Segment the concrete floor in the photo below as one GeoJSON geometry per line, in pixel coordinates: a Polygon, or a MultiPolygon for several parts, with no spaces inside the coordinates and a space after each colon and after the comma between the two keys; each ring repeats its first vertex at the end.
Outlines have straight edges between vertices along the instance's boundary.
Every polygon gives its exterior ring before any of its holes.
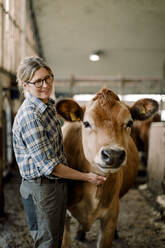
{"type": "MultiPolygon", "coordinates": [[[[150,193],[146,190],[141,191],[136,188],[130,190],[128,194],[121,200],[120,213],[118,225],[118,228],[120,239],[116,241],[114,241],[113,248],[165,248],[165,223],[161,216],[159,211],[154,208],[154,199],[150,193]]],[[[5,210],[9,217],[0,222],[0,248],[32,248],[32,242],[31,238],[29,234],[25,216],[20,197],[19,192],[20,176],[19,178],[18,173],[13,173],[13,176],[5,184],[5,210]]],[[[99,223],[94,224],[91,230],[87,234],[87,239],[86,243],[82,243],[75,240],[75,238],[77,223],[75,219],[72,219],[72,239],[73,241],[72,248],[96,248],[96,240],[98,236],[99,230],[99,223]]]]}

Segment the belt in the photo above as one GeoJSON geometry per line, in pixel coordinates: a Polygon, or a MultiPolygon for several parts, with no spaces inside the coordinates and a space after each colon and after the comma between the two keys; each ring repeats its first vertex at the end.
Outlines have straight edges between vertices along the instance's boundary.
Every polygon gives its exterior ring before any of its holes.
{"type": "Polygon", "coordinates": [[[42,184],[41,183],[51,184],[58,183],[62,183],[66,182],[66,179],[61,178],[57,178],[51,179],[44,177],[37,177],[39,178],[29,179],[23,179],[29,181],[30,182],[34,182],[42,184]]]}

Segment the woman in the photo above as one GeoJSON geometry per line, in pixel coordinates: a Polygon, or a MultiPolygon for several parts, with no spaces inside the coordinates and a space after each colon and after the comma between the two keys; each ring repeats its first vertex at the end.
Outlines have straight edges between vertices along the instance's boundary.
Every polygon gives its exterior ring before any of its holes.
{"type": "Polygon", "coordinates": [[[13,141],[14,151],[22,180],[20,190],[31,234],[34,241],[34,247],[47,248],[56,248],[61,247],[64,225],[67,200],[67,183],[65,179],[83,180],[96,184],[101,184],[105,181],[104,177],[91,173],[83,173],[67,166],[67,161],[63,149],[62,136],[59,122],[57,118],[55,107],[55,102],[50,97],[54,81],[54,77],[51,69],[40,57],[30,57],[24,59],[18,68],[17,74],[18,88],[23,91],[26,98],[19,109],[14,121],[13,128],[13,141]]]}

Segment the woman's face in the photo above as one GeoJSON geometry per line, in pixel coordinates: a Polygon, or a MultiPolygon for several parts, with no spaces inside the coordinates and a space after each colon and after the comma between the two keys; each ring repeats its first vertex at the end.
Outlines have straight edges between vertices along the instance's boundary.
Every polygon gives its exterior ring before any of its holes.
{"type": "Polygon", "coordinates": [[[30,81],[30,83],[24,83],[24,87],[26,91],[35,96],[45,103],[47,103],[48,100],[51,94],[53,85],[53,77],[47,69],[43,67],[42,67],[36,71],[30,81]],[[41,87],[38,88],[34,85],[36,84],[30,84],[33,83],[38,82],[40,81],[43,80],[43,83],[41,87]],[[50,76],[49,83],[48,83],[44,80],[50,76]]]}

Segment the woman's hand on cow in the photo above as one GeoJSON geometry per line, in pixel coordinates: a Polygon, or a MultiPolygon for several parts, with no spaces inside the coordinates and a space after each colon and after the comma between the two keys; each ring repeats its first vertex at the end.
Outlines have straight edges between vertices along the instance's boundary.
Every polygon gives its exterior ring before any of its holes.
{"type": "Polygon", "coordinates": [[[96,173],[89,172],[88,175],[88,182],[99,185],[104,183],[106,181],[106,177],[95,174],[96,173]]]}
{"type": "Polygon", "coordinates": [[[73,179],[78,180],[85,181],[98,185],[102,184],[106,181],[106,177],[102,176],[96,174],[91,172],[87,173],[85,172],[81,172],[79,171],[64,165],[65,164],[59,164],[57,165],[56,165],[52,173],[52,175],[64,178],[73,179]]]}

